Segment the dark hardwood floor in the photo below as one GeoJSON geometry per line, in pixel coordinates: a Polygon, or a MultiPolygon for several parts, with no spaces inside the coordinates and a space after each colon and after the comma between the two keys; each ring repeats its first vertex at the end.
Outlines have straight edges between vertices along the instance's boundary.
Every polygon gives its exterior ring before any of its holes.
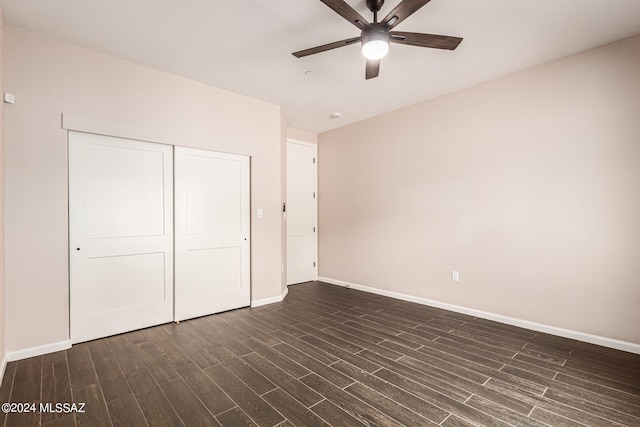
{"type": "Polygon", "coordinates": [[[69,350],[9,363],[0,390],[0,402],[41,403],[85,403],[84,413],[33,412],[1,414],[0,425],[13,426],[220,426],[368,426],[599,426],[640,426],[640,356],[345,288],[315,282],[290,287],[286,301],[253,309],[242,309],[174,324],[169,324],[72,346],[69,350]]]}

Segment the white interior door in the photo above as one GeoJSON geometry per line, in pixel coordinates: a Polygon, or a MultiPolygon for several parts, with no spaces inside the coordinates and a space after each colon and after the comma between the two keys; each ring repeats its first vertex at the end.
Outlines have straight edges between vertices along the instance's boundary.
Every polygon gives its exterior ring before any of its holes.
{"type": "Polygon", "coordinates": [[[175,148],[175,320],[182,320],[250,305],[250,162],[248,157],[179,147],[175,148]]]}
{"type": "Polygon", "coordinates": [[[316,170],[316,145],[305,144],[289,141],[287,145],[287,279],[287,285],[316,280],[317,237],[316,170]]]}
{"type": "Polygon", "coordinates": [[[69,132],[70,297],[70,324],[71,342],[76,343],[172,321],[173,317],[173,228],[172,147],[163,145],[77,132],[69,132]]]}

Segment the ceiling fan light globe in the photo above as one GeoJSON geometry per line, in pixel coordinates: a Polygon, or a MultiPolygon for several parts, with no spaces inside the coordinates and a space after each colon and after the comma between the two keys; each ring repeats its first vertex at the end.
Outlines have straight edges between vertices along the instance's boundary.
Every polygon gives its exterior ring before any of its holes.
{"type": "Polygon", "coordinates": [[[362,47],[362,51],[363,55],[366,59],[373,60],[378,60],[386,56],[389,50],[389,43],[384,40],[371,40],[367,42],[363,42],[362,47]]]}
{"type": "Polygon", "coordinates": [[[378,23],[369,24],[362,32],[361,35],[362,50],[363,56],[369,60],[378,60],[384,57],[388,53],[389,49],[390,36],[389,32],[385,27],[378,23]]]}

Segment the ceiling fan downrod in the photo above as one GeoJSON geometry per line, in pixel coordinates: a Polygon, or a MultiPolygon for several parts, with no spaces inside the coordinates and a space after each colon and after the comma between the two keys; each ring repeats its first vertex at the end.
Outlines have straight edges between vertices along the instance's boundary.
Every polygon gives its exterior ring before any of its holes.
{"type": "Polygon", "coordinates": [[[373,13],[374,17],[373,22],[376,23],[378,22],[377,18],[377,14],[381,9],[384,3],[384,0],[366,0],[366,5],[369,10],[373,13]]]}

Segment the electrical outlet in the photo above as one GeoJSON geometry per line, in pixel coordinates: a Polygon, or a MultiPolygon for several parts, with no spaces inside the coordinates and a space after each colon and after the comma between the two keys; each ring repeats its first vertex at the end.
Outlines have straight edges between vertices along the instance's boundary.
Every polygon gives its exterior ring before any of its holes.
{"type": "Polygon", "coordinates": [[[457,271],[451,271],[451,280],[454,282],[458,282],[460,281],[459,276],[459,272],[457,271]]]}

